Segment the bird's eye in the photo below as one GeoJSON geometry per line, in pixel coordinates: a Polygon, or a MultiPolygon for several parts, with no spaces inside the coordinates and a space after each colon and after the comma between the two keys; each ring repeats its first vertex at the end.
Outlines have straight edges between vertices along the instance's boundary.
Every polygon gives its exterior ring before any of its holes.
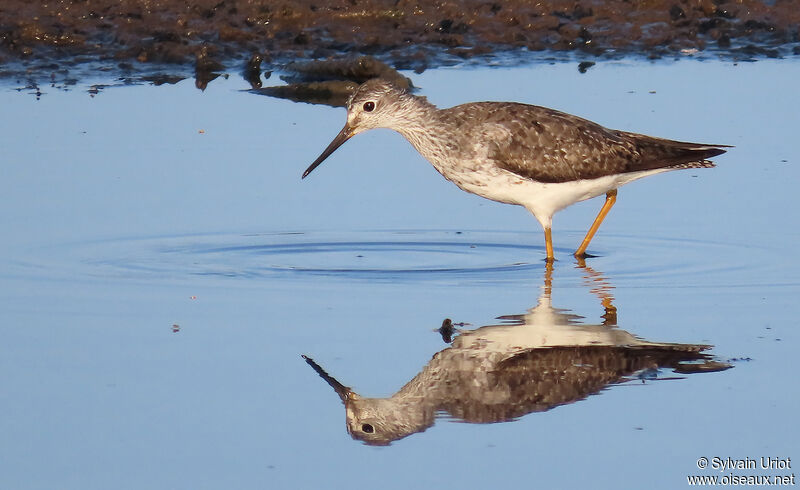
{"type": "Polygon", "coordinates": [[[372,425],[370,424],[365,424],[362,424],[362,431],[366,433],[373,433],[374,431],[374,429],[372,425]]]}
{"type": "Polygon", "coordinates": [[[373,111],[375,107],[375,103],[371,101],[368,101],[364,103],[363,107],[364,111],[369,112],[373,111]]]}

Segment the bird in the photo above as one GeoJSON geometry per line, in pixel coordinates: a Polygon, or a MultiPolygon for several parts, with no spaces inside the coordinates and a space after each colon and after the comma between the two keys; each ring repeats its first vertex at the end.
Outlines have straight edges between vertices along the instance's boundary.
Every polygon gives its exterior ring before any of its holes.
{"type": "Polygon", "coordinates": [[[389,397],[375,398],[361,395],[329,374],[311,357],[303,355],[303,359],[337,394],[345,406],[346,428],[351,437],[370,445],[385,445],[432,427],[438,417],[446,416],[468,423],[487,423],[510,422],[531,413],[539,413],[583,400],[612,386],[632,381],[667,380],[677,378],[660,370],[669,369],[678,375],[724,371],[732,366],[706,353],[714,346],[703,344],[689,344],[648,341],[618,327],[615,320],[608,320],[609,309],[613,309],[610,286],[600,274],[587,266],[583,266],[586,282],[598,296],[605,311],[600,324],[590,322],[569,310],[555,307],[551,301],[551,266],[546,266],[544,283],[536,305],[524,314],[498,316],[502,324],[484,326],[473,330],[459,330],[448,346],[435,354],[416,376],[389,397]]]}
{"type": "Polygon", "coordinates": [[[388,128],[401,134],[446,179],[465,191],[498,202],[523,206],[538,220],[544,230],[546,261],[553,262],[552,221],[555,213],[575,203],[605,194],[606,200],[574,255],[578,258],[586,258],[589,244],[616,200],[618,187],[641,178],[671,170],[715,167],[709,158],[725,153],[730,146],[683,142],[607,128],[586,119],[546,107],[512,102],[473,102],[440,110],[423,96],[415,95],[377,77],[360,84],[348,99],[346,124],[319,156],[302,174],[303,180],[346,141],[357,134],[374,128],[388,128]]]}

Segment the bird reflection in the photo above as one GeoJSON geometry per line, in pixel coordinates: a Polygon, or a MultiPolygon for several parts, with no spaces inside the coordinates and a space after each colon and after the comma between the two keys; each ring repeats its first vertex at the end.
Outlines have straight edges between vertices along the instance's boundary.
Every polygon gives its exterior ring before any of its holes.
{"type": "MultiPolygon", "coordinates": [[[[438,415],[447,415],[468,423],[490,423],[510,421],[533,412],[541,412],[581,400],[611,385],[636,380],[663,379],[659,369],[666,368],[683,374],[724,370],[732,366],[715,360],[703,351],[710,349],[710,345],[667,343],[646,341],[616,327],[616,310],[613,305],[612,288],[601,274],[579,262],[586,284],[600,300],[605,310],[601,324],[586,324],[581,316],[551,306],[552,266],[547,264],[543,289],[537,305],[524,314],[497,317],[504,323],[463,331],[457,331],[450,346],[435,354],[419,374],[389,398],[369,398],[361,396],[331,376],[310,357],[302,357],[336,392],[345,405],[347,429],[351,436],[372,445],[385,445],[414,433],[423,431],[433,425],[438,415]]],[[[454,328],[446,319],[442,327],[454,328]]]]}

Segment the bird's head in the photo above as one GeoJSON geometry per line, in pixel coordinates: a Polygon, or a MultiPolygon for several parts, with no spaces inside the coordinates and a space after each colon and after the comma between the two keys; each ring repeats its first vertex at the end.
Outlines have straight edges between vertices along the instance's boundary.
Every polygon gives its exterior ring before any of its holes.
{"type": "Polygon", "coordinates": [[[317,159],[309,166],[303,174],[303,179],[307,176],[340,146],[354,135],[374,128],[391,128],[395,129],[403,126],[404,122],[409,120],[415,109],[415,102],[424,99],[411,95],[387,81],[380,79],[372,79],[360,85],[350,97],[346,105],[347,111],[347,121],[344,127],[317,159]]]}

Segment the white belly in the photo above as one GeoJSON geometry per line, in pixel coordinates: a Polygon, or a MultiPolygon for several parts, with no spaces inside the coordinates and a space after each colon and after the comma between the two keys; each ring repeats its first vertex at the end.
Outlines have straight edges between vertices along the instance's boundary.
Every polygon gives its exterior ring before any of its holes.
{"type": "Polygon", "coordinates": [[[480,181],[469,179],[452,179],[454,183],[464,190],[494,201],[523,206],[533,214],[545,229],[550,227],[555,213],[577,202],[599,196],[637,179],[671,170],[672,169],[657,169],[560,183],[542,183],[520,178],[508,172],[491,175],[481,173],[480,181]]]}

